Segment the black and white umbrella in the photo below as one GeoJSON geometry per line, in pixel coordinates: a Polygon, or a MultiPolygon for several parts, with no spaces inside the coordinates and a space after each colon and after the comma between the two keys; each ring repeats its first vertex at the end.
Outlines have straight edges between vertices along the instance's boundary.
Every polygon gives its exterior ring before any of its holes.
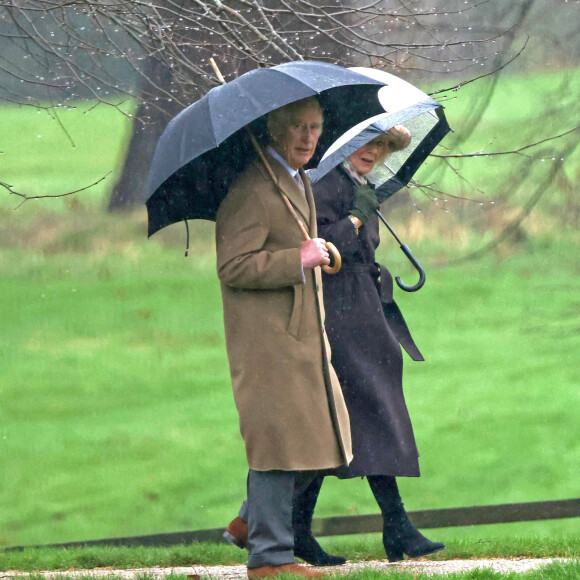
{"type": "Polygon", "coordinates": [[[396,125],[403,125],[411,132],[411,142],[409,146],[390,155],[381,166],[375,168],[367,177],[374,184],[378,199],[382,202],[407,185],[420,166],[450,130],[441,104],[413,85],[389,73],[362,67],[350,69],[385,84],[378,92],[378,97],[384,111],[357,124],[340,136],[325,152],[317,167],[308,171],[310,180],[314,183],[357,150],[378,136],[396,125]]]}
{"type": "MultiPolygon", "coordinates": [[[[451,130],[445,117],[442,105],[411,84],[391,74],[373,69],[358,67],[352,70],[385,84],[378,92],[379,100],[385,111],[362,121],[344,133],[327,149],[317,167],[308,171],[309,177],[314,184],[353,153],[377,137],[395,126],[403,125],[411,134],[410,144],[402,150],[393,152],[367,175],[367,179],[374,185],[379,202],[383,202],[409,183],[415,173],[431,152],[451,130]]],[[[418,291],[425,284],[425,272],[406,245],[402,242],[381,213],[377,210],[377,215],[397,241],[403,251],[420,275],[419,281],[413,285],[404,284],[398,276],[395,279],[399,287],[408,292],[418,291]]]]}

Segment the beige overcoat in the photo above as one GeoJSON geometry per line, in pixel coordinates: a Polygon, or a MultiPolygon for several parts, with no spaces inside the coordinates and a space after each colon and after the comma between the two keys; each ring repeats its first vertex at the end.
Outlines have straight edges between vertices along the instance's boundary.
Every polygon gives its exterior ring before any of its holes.
{"type": "MultiPolygon", "coordinates": [[[[256,160],[232,185],[217,214],[216,225],[217,264],[222,293],[226,342],[235,401],[250,469],[259,471],[278,470],[316,470],[348,464],[352,459],[349,417],[338,380],[330,362],[330,348],[323,327],[323,310],[320,268],[302,271],[300,249],[303,236],[262,163],[256,160]]],[[[305,195],[279,161],[267,157],[280,187],[292,202],[312,237],[317,235],[314,201],[308,180],[301,171],[306,190],[305,195]]]]}

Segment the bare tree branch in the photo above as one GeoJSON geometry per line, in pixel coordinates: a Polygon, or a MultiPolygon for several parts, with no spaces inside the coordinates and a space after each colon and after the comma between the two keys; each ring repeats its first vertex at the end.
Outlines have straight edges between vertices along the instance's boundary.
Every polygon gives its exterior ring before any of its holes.
{"type": "MultiPolygon", "coordinates": [[[[435,154],[431,154],[431,157],[449,159],[454,159],[480,157],[489,157],[511,155],[523,155],[523,152],[529,149],[545,143],[551,141],[557,140],[576,131],[580,131],[580,126],[573,127],[574,128],[554,136],[544,138],[537,142],[525,145],[517,149],[487,153],[480,152],[464,154],[447,154],[443,155],[435,154]]],[[[534,157],[527,156],[533,159],[538,159],[534,157]]]]}
{"type": "Polygon", "coordinates": [[[19,209],[26,201],[50,198],[60,198],[76,194],[89,189],[97,185],[106,179],[111,172],[108,173],[93,183],[79,189],[60,194],[48,195],[35,195],[25,194],[14,190],[13,186],[0,180],[0,186],[6,189],[12,195],[22,198],[22,201],[13,209],[19,209]]]}
{"type": "MultiPolygon", "coordinates": [[[[232,78],[258,66],[269,66],[291,60],[315,59],[351,66],[371,66],[426,83],[440,80],[443,73],[452,75],[451,87],[430,93],[433,97],[447,93],[460,96],[458,89],[477,82],[483,87],[473,102],[472,112],[455,141],[454,150],[471,134],[490,105],[502,72],[508,67],[515,70],[531,45],[527,25],[537,4],[535,0],[500,3],[478,0],[451,3],[441,0],[247,0],[0,0],[0,100],[55,112],[54,117],[63,128],[57,109],[87,98],[127,115],[124,105],[129,98],[136,103],[135,123],[124,172],[114,189],[110,207],[129,207],[138,202],[155,141],[171,117],[217,84],[208,65],[210,56],[219,58],[225,78],[232,78]],[[472,74],[469,79],[458,83],[455,79],[472,74]]],[[[527,150],[550,140],[555,142],[570,133],[561,130],[557,136],[496,153],[454,153],[435,156],[443,166],[474,191],[481,192],[449,161],[498,155],[518,155],[528,159],[527,150]]],[[[417,185],[429,196],[440,196],[434,185],[417,185]]]]}

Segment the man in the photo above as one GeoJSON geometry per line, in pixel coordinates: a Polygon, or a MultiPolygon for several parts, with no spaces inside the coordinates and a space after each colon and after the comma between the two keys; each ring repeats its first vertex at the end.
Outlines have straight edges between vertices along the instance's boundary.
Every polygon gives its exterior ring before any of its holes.
{"type": "Polygon", "coordinates": [[[287,572],[310,578],[324,575],[295,563],[292,521],[292,501],[295,490],[307,487],[320,470],[348,464],[352,458],[348,415],[338,380],[329,362],[329,346],[323,327],[320,266],[330,262],[324,241],[316,237],[316,215],[310,184],[302,169],[314,153],[322,128],[322,112],[316,99],[308,98],[274,111],[267,119],[272,146],[268,149],[267,160],[274,174],[275,182],[258,159],[235,181],[219,209],[216,221],[216,238],[218,273],[221,282],[226,340],[235,401],[249,466],[247,506],[248,578],[268,578],[287,572]],[[285,193],[313,238],[305,242],[300,229],[282,199],[281,192],[285,193]]]}

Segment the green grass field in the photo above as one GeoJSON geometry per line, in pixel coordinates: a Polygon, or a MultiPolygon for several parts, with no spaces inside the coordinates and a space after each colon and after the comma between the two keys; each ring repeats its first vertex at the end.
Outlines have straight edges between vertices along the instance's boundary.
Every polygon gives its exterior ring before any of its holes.
{"type": "MultiPolygon", "coordinates": [[[[23,207],[20,217],[36,210],[35,204],[41,203],[52,210],[66,210],[82,201],[82,204],[97,208],[104,206],[104,199],[112,188],[121,168],[120,160],[124,155],[133,122],[129,116],[133,108],[131,104],[126,105],[127,116],[110,107],[80,102],[75,107],[58,109],[54,111],[38,110],[31,107],[1,106],[0,113],[1,156],[0,161],[1,175],[0,180],[13,186],[15,191],[37,196],[55,195],[84,188],[104,178],[99,184],[74,197],[29,202],[30,207],[23,207]]],[[[20,200],[2,191],[0,198],[0,207],[15,207],[20,200]]]]}
{"type": "MultiPolygon", "coordinates": [[[[54,570],[66,575],[66,571],[102,569],[169,568],[197,566],[244,565],[246,557],[244,552],[232,546],[205,543],[161,548],[147,547],[124,548],[107,546],[61,549],[54,548],[28,549],[21,551],[0,552],[0,571],[18,570],[32,572],[54,570]]],[[[575,579],[580,569],[580,561],[573,557],[579,552],[579,539],[570,537],[563,539],[505,539],[484,543],[464,540],[447,545],[447,550],[423,559],[439,561],[502,558],[520,559],[525,558],[558,558],[559,560],[545,566],[541,575],[537,572],[522,577],[496,574],[489,576],[489,571],[480,571],[458,574],[456,578],[508,578],[512,577],[547,580],[568,578],[575,579]]],[[[385,559],[372,536],[357,536],[323,541],[328,550],[345,555],[350,562],[366,562],[385,559]]],[[[426,574],[415,576],[415,571],[402,572],[396,567],[388,567],[389,578],[425,578],[426,574]]],[[[347,578],[359,578],[363,570],[349,573],[347,578]]],[[[374,577],[379,573],[369,567],[365,572],[374,577]]]]}
{"type": "MultiPolygon", "coordinates": [[[[245,493],[246,463],[229,381],[210,223],[193,223],[191,258],[183,258],[184,233],[179,225],[146,240],[144,209],[117,216],[103,214],[105,196],[118,170],[130,123],[112,110],[66,111],[76,148],[70,157],[69,142],[46,113],[8,107],[0,111],[2,178],[18,190],[51,195],[91,183],[109,171],[114,173],[102,186],[65,199],[29,201],[15,211],[18,201],[7,193],[0,194],[0,483],[0,546],[29,545],[219,527],[233,518],[245,493]],[[29,134],[43,135],[32,143],[29,134]]],[[[427,270],[427,285],[415,295],[398,292],[397,299],[428,361],[419,364],[406,359],[405,389],[421,456],[422,478],[399,481],[408,510],[558,499],[578,497],[580,476],[580,408],[578,234],[570,227],[556,227],[547,203],[523,226],[525,235],[478,260],[442,267],[442,263],[476,248],[493,236],[494,229],[459,231],[460,213],[432,212],[438,224],[453,223],[446,237],[435,238],[425,211],[419,216],[413,208],[393,208],[406,239],[427,270]]],[[[431,537],[447,542],[501,542],[501,538],[554,538],[579,535],[578,519],[427,531],[431,537]]],[[[365,480],[326,480],[316,517],[378,512],[365,480]]],[[[410,284],[416,278],[393,241],[385,233],[379,259],[410,284]]],[[[380,547],[378,535],[370,540],[380,547]]]]}
{"type": "MultiPolygon", "coordinates": [[[[1,437],[2,453],[2,542],[7,545],[44,543],[217,527],[228,522],[244,495],[246,466],[227,371],[218,286],[212,252],[185,259],[180,249],[137,238],[100,254],[96,251],[41,253],[33,249],[2,248],[0,290],[2,297],[1,437]]],[[[578,417],[578,263],[572,241],[540,242],[500,263],[490,259],[451,268],[429,270],[428,284],[418,293],[398,297],[428,362],[406,364],[405,388],[420,450],[423,478],[400,481],[409,510],[577,497],[579,472],[578,417]]],[[[376,513],[376,507],[364,480],[341,482],[329,478],[322,491],[317,516],[376,513]]],[[[575,520],[437,532],[437,537],[469,536],[578,530],[575,520]]],[[[401,263],[393,249],[385,262],[401,263]]]]}

